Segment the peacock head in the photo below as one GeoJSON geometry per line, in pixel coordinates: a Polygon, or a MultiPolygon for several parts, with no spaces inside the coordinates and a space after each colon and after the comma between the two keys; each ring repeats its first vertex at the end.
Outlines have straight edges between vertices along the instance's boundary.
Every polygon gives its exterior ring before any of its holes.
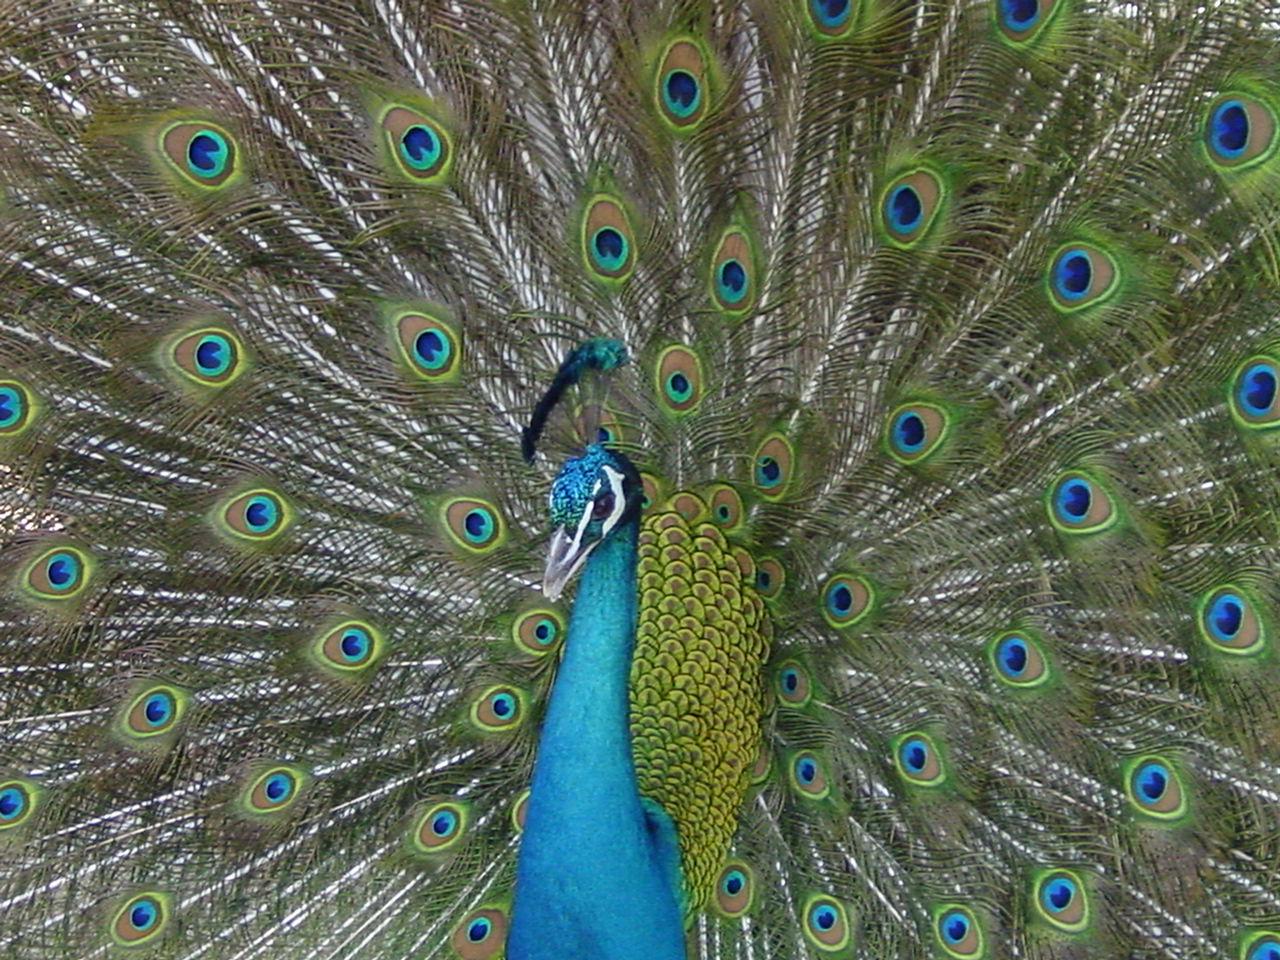
{"type": "Polygon", "coordinates": [[[549,500],[549,512],[553,529],[543,587],[544,594],[551,599],[557,598],[594,549],[638,516],[643,498],[643,486],[638,472],[626,457],[595,442],[583,454],[566,460],[552,484],[549,500]]]}

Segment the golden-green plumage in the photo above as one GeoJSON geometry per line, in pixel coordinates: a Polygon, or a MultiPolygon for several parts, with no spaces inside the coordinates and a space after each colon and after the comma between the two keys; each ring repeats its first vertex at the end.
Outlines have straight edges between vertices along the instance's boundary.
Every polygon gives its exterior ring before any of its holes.
{"type": "Polygon", "coordinates": [[[639,541],[638,623],[631,684],[633,748],[641,794],[659,802],[675,821],[680,840],[688,914],[706,906],[738,825],[740,809],[761,740],[761,721],[766,703],[762,668],[774,634],[770,617],[749,576],[755,570],[742,561],[717,527],[706,521],[706,506],[691,493],[682,493],[651,509],[644,519],[639,541]]]}

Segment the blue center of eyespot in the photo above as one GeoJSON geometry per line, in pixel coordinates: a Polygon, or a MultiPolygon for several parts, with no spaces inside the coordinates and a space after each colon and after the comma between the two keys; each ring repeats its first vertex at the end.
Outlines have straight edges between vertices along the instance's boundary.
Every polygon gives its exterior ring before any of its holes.
{"type": "Polygon", "coordinates": [[[811,757],[802,757],[797,761],[796,768],[797,776],[801,783],[806,784],[810,784],[816,779],[818,770],[816,763],[811,757]]]}
{"type": "Polygon", "coordinates": [[[142,900],[132,907],[129,914],[129,919],[132,926],[139,931],[145,931],[154,925],[158,915],[158,911],[153,901],[149,900],[142,900]]]}
{"type": "Polygon", "coordinates": [[[148,723],[153,726],[163,725],[169,719],[172,714],[174,706],[173,698],[168,693],[158,692],[148,697],[144,705],[144,715],[148,723]]]}
{"type": "Polygon", "coordinates": [[[23,792],[19,788],[11,786],[0,791],[0,820],[13,820],[26,808],[26,798],[23,792]]]}
{"type": "Polygon", "coordinates": [[[441,811],[434,819],[432,823],[432,830],[435,835],[439,837],[446,837],[453,833],[457,824],[457,817],[452,811],[441,811]]]}
{"type": "Polygon", "coordinates": [[[1001,641],[998,650],[998,658],[1004,671],[1009,675],[1015,677],[1020,675],[1025,671],[1028,660],[1028,652],[1026,644],[1020,637],[1010,637],[1001,641]]]}
{"type": "Polygon", "coordinates": [[[912,232],[919,226],[923,216],[923,204],[917,191],[909,185],[903,184],[891,191],[886,204],[890,226],[895,232],[904,234],[912,232]]]}
{"type": "Polygon", "coordinates": [[[901,452],[912,453],[918,452],[925,444],[927,433],[923,419],[916,413],[912,411],[905,411],[896,418],[893,429],[893,437],[895,445],[901,452]]]}
{"type": "Polygon", "coordinates": [[[1071,880],[1059,877],[1052,880],[1043,887],[1042,901],[1047,910],[1054,913],[1058,913],[1067,908],[1075,896],[1075,884],[1071,880]]]}
{"type": "Polygon", "coordinates": [[[473,921],[468,928],[467,936],[470,941],[474,943],[478,943],[484,941],[489,935],[491,928],[491,922],[486,918],[480,918],[473,921]]]}
{"type": "Polygon", "coordinates": [[[452,350],[449,339],[436,329],[428,329],[421,331],[414,339],[414,352],[415,360],[423,367],[430,370],[436,370],[446,365],[450,357],[452,350]]]}
{"type": "Polygon", "coordinates": [[[734,870],[727,874],[723,884],[723,888],[724,892],[731,896],[737,895],[745,887],[745,877],[739,870],[734,870]]]}
{"type": "Polygon", "coordinates": [[[853,594],[850,588],[844,583],[838,583],[831,590],[829,596],[829,604],[832,612],[840,616],[846,615],[853,608],[853,594]]]}
{"type": "Polygon", "coordinates": [[[402,157],[414,168],[420,170],[427,170],[438,161],[441,151],[439,139],[431,129],[424,125],[418,124],[410,127],[401,135],[400,144],[402,157]]]}
{"type": "Polygon", "coordinates": [[[824,26],[832,28],[841,26],[848,17],[850,12],[850,0],[811,0],[811,9],[816,19],[824,26]]]}
{"type": "Polygon", "coordinates": [[[1168,782],[1168,771],[1162,764],[1154,763],[1147,763],[1140,768],[1136,778],[1139,792],[1146,802],[1153,803],[1157,801],[1164,795],[1168,782]]]}
{"type": "Polygon", "coordinates": [[[22,415],[23,404],[21,396],[17,390],[11,387],[0,387],[0,428],[9,427],[18,422],[22,415]]]}
{"type": "Polygon", "coordinates": [[[1039,0],[1001,0],[1001,9],[1006,25],[1015,30],[1025,30],[1032,26],[1038,19],[1040,11],[1039,0]]]}
{"type": "Polygon", "coordinates": [[[743,299],[746,293],[748,280],[745,268],[738,260],[730,258],[724,261],[717,270],[717,286],[720,297],[725,301],[731,303],[736,303],[743,299]]]}
{"type": "Polygon", "coordinates": [[[609,270],[615,270],[621,267],[626,260],[627,250],[627,243],[625,237],[617,229],[610,227],[602,227],[593,235],[592,244],[596,259],[602,268],[609,270]]]}
{"type": "Polygon", "coordinates": [[[538,641],[545,644],[554,638],[556,632],[554,624],[550,621],[546,619],[539,621],[534,630],[534,635],[538,641]]]}
{"type": "Polygon", "coordinates": [[[1243,104],[1236,100],[1229,100],[1220,105],[1213,113],[1211,128],[1211,142],[1216,152],[1228,158],[1235,158],[1244,152],[1249,142],[1250,127],[1248,114],[1243,104]]]}
{"type": "Polygon", "coordinates": [[[960,942],[967,936],[969,930],[969,920],[960,912],[951,912],[944,917],[941,925],[944,938],[951,946],[960,942]]]}
{"type": "Polygon", "coordinates": [[[46,567],[46,577],[50,585],[57,590],[66,590],[74,585],[79,571],[79,563],[73,555],[61,552],[53,555],[48,561],[46,567]]]}
{"type": "Polygon", "coordinates": [[[687,399],[691,392],[691,385],[686,375],[680,372],[674,372],[667,381],[668,391],[672,398],[681,401],[687,399]]]}
{"type": "Polygon", "coordinates": [[[197,368],[202,374],[212,377],[220,375],[230,367],[233,357],[233,349],[228,339],[222,335],[210,334],[201,338],[196,347],[194,355],[197,368]]]}
{"type": "Polygon", "coordinates": [[[1084,518],[1089,512],[1092,496],[1090,485],[1085,481],[1078,479],[1071,479],[1060,485],[1057,500],[1060,516],[1068,522],[1077,522],[1084,518]]]}
{"type": "Polygon", "coordinates": [[[286,773],[277,773],[270,776],[264,786],[264,792],[267,798],[274,803],[278,803],[287,798],[292,789],[292,780],[286,773]]]}
{"type": "Polygon", "coordinates": [[[762,486],[769,487],[775,486],[780,482],[782,474],[781,467],[774,457],[767,456],[759,457],[756,470],[757,480],[762,486]]]}
{"type": "Polygon", "coordinates": [[[927,746],[920,739],[913,739],[904,743],[901,749],[902,762],[909,771],[917,773],[923,770],[926,764],[928,755],[927,746]]]}
{"type": "Polygon", "coordinates": [[[1063,299],[1078,300],[1088,292],[1092,281],[1092,266],[1089,256],[1082,250],[1069,250],[1059,257],[1055,271],[1055,285],[1058,293],[1063,299]]]}
{"type": "Polygon", "coordinates": [[[785,690],[794,693],[797,689],[799,685],[799,677],[797,671],[793,668],[789,668],[783,672],[782,679],[782,683],[785,690]]]}
{"type": "Polygon", "coordinates": [[[756,584],[757,589],[761,591],[768,591],[771,585],[772,579],[769,573],[763,570],[757,571],[756,584]]]}
{"type": "Polygon", "coordinates": [[[198,176],[209,178],[218,176],[223,171],[228,151],[228,147],[224,138],[212,130],[202,130],[192,137],[188,144],[187,157],[189,169],[198,176]]]}
{"type": "Polygon", "coordinates": [[[824,931],[829,931],[835,926],[838,920],[837,912],[831,906],[824,904],[820,904],[815,906],[810,915],[813,926],[818,929],[824,931]]]}
{"type": "Polygon", "coordinates": [[[491,708],[495,716],[501,718],[505,718],[513,714],[515,709],[515,702],[511,695],[503,693],[494,696],[491,704],[491,708]]]}
{"type": "Polygon", "coordinates": [[[1274,369],[1268,365],[1256,364],[1248,369],[1241,379],[1237,394],[1237,401],[1247,414],[1255,417],[1262,416],[1270,412],[1277,393],[1277,377],[1274,369]]]}
{"type": "Polygon", "coordinates": [[[1238,632],[1243,621],[1244,609],[1241,598],[1231,593],[1224,593],[1216,598],[1210,607],[1208,615],[1211,631],[1217,640],[1228,641],[1234,638],[1238,632]]]}
{"type": "Polygon", "coordinates": [[[1251,948],[1248,956],[1248,960],[1280,960],[1280,944],[1273,939],[1268,937],[1251,948]]]}
{"type": "Polygon", "coordinates": [[[476,543],[483,542],[490,537],[493,527],[493,520],[487,511],[476,509],[467,513],[463,521],[464,529],[469,540],[476,543]]]}
{"type": "Polygon", "coordinates": [[[350,661],[355,661],[363,658],[369,650],[370,638],[364,630],[353,628],[344,632],[340,641],[340,648],[344,657],[350,661]]]}
{"type": "Polygon", "coordinates": [[[256,532],[263,532],[275,525],[278,514],[277,506],[270,498],[263,496],[254,496],[247,505],[244,514],[246,524],[256,532]]]}
{"type": "Polygon", "coordinates": [[[695,113],[701,101],[701,91],[699,82],[692,74],[684,70],[677,69],[667,73],[664,84],[664,100],[668,109],[678,117],[686,118],[695,113]]]}

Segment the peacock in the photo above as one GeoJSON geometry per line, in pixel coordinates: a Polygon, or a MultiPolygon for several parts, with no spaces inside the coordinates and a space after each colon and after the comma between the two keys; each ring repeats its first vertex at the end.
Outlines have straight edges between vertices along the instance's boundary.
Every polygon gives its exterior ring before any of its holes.
{"type": "Polygon", "coordinates": [[[953,960],[1280,960],[1280,5],[1269,0],[212,0],[16,0],[0,13],[0,957],[218,960],[840,960],[854,957],[953,960]]]}

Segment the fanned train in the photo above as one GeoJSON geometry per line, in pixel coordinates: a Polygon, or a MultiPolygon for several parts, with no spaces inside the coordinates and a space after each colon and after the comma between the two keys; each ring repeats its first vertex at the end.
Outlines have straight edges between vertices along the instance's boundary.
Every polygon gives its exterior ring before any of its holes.
{"type": "Polygon", "coordinates": [[[839,960],[843,958],[1280,960],[1280,7],[1272,0],[644,0],[23,0],[0,12],[0,957],[218,960],[839,960]]]}

